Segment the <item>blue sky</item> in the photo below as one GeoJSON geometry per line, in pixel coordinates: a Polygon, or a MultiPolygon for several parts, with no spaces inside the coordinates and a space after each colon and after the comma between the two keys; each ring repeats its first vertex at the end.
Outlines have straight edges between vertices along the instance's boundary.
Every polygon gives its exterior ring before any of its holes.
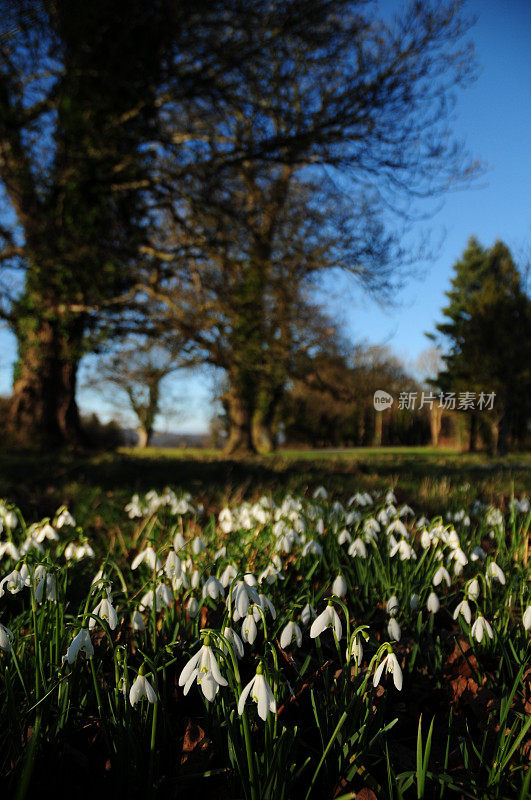
{"type": "MultiPolygon", "coordinates": [[[[406,362],[412,362],[429,344],[423,332],[433,330],[445,301],[444,292],[448,288],[453,265],[463,251],[470,236],[475,234],[484,246],[490,246],[498,237],[508,244],[518,263],[531,255],[531,0],[468,0],[465,8],[479,18],[469,35],[474,42],[481,72],[477,81],[458,95],[453,130],[458,137],[464,139],[470,152],[487,164],[487,170],[473,187],[446,196],[442,209],[428,222],[419,223],[415,231],[420,234],[429,229],[435,242],[444,237],[434,261],[417,265],[424,278],[412,280],[396,298],[392,308],[382,308],[362,294],[353,281],[334,287],[328,308],[343,320],[352,339],[387,344],[406,362]]],[[[189,410],[181,421],[168,421],[159,426],[191,431],[206,430],[212,409],[209,403],[211,379],[208,375],[193,377],[188,375],[174,382],[173,392],[185,398],[189,410]]],[[[0,394],[9,394],[12,366],[15,355],[15,342],[9,332],[0,329],[0,394]]],[[[97,411],[104,419],[113,414],[94,393],[81,392],[79,399],[82,410],[97,411]]],[[[386,0],[385,5],[398,4],[398,0],[386,0]]]]}

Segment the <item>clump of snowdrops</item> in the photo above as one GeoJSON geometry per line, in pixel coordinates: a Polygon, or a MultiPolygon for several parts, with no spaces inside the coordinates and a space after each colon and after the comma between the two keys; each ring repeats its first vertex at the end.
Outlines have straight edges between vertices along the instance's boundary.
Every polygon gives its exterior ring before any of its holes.
{"type": "Polygon", "coordinates": [[[9,788],[23,798],[39,781],[51,748],[59,762],[76,740],[103,764],[101,785],[149,795],[170,786],[188,786],[191,760],[193,776],[248,800],[271,798],[352,797],[365,785],[381,796],[423,796],[428,789],[440,796],[459,788],[459,776],[451,772],[448,757],[453,745],[452,712],[439,721],[446,735],[446,754],[435,768],[431,754],[434,720],[425,741],[418,719],[415,768],[403,770],[393,760],[393,739],[401,724],[402,697],[412,697],[418,677],[430,676],[434,691],[445,690],[444,666],[451,646],[461,649],[478,686],[496,687],[501,699],[480,748],[470,737],[458,738],[467,784],[479,796],[517,796],[530,786],[523,753],[531,721],[518,709],[525,692],[531,610],[527,548],[530,510],[528,498],[513,498],[507,511],[478,504],[428,519],[387,493],[353,492],[349,498],[331,498],[321,486],[307,496],[262,497],[224,508],[210,518],[191,496],[171,489],[134,496],[123,512],[136,526],[128,558],[119,562],[101,553],[64,506],[48,519],[29,524],[7,500],[0,503],[0,654],[2,714],[2,773],[9,788]],[[191,728],[197,731],[204,763],[188,755],[191,728]]]}

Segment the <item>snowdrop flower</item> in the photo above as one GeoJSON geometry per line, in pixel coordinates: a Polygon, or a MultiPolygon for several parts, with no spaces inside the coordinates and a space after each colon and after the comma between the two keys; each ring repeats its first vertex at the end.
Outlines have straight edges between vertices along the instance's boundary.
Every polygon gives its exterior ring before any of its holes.
{"type": "Polygon", "coordinates": [[[257,608],[258,605],[263,611],[265,613],[269,612],[273,620],[276,619],[276,610],[274,606],[270,600],[267,596],[263,594],[259,594],[259,602],[254,605],[253,612],[254,617],[257,622],[260,618],[260,613],[257,608]]]}
{"type": "Polygon", "coordinates": [[[353,541],[352,540],[352,538],[350,534],[346,528],[339,533],[338,538],[338,542],[340,545],[344,545],[345,543],[353,541]]]}
{"type": "Polygon", "coordinates": [[[225,545],[224,545],[219,549],[218,549],[214,555],[214,561],[216,561],[220,559],[221,558],[225,558],[227,553],[227,549],[225,545]]]}
{"type": "Polygon", "coordinates": [[[155,691],[143,673],[143,667],[141,667],[138,675],[131,687],[129,694],[129,698],[130,702],[133,707],[145,697],[148,701],[148,702],[153,704],[156,702],[157,698],[155,691]]]}
{"type": "Polygon", "coordinates": [[[139,518],[143,516],[143,512],[140,504],[140,500],[138,494],[134,494],[130,502],[126,505],[124,509],[130,519],[139,518]]]}
{"type": "Polygon", "coordinates": [[[298,625],[293,621],[291,621],[286,624],[281,634],[280,641],[281,648],[285,649],[292,644],[294,639],[296,646],[300,648],[302,644],[302,633],[298,625]]]}
{"type": "MultiPolygon", "coordinates": [[[[93,610],[92,614],[100,617],[100,619],[107,621],[111,630],[115,630],[118,620],[116,611],[113,606],[110,598],[103,598],[96,606],[93,610]]],[[[96,621],[92,616],[89,622],[89,629],[91,630],[95,627],[96,621]]]]}
{"type": "Polygon", "coordinates": [[[347,648],[346,655],[347,660],[353,658],[357,665],[360,666],[362,662],[363,656],[363,647],[361,637],[357,635],[353,635],[351,638],[350,648],[347,648]]]}
{"type": "Polygon", "coordinates": [[[173,595],[171,590],[167,584],[163,583],[159,583],[154,590],[152,589],[145,593],[141,599],[139,604],[139,608],[142,612],[147,608],[151,608],[155,605],[156,612],[161,611],[163,607],[169,607],[173,601],[173,595]]]}
{"type": "MultiPolygon", "coordinates": [[[[223,635],[228,641],[237,659],[243,658],[244,654],[244,650],[243,643],[240,637],[233,629],[229,627],[225,627],[223,631],[223,635]]],[[[222,649],[226,652],[226,647],[227,646],[223,645],[222,649]]]]}
{"type": "Polygon", "coordinates": [[[340,641],[342,634],[342,627],[340,619],[332,603],[330,601],[324,610],[313,622],[310,631],[310,637],[315,638],[319,636],[329,627],[333,628],[336,638],[340,641]]]}
{"type": "Polygon", "coordinates": [[[174,548],[168,552],[164,566],[164,571],[166,575],[169,579],[181,577],[182,572],[181,561],[174,548]]]}
{"type": "Polygon", "coordinates": [[[456,547],[458,548],[453,549],[450,555],[450,559],[454,559],[457,566],[458,563],[462,568],[468,564],[468,558],[464,552],[460,547],[456,547]]]}
{"type": "Polygon", "coordinates": [[[241,630],[241,637],[244,642],[247,642],[252,645],[256,638],[258,630],[255,618],[251,611],[252,607],[251,607],[250,611],[243,620],[241,630]]]}
{"type": "Polygon", "coordinates": [[[421,534],[420,540],[422,548],[426,550],[430,548],[433,542],[432,536],[428,530],[424,529],[421,534]]]}
{"type": "Polygon", "coordinates": [[[471,633],[472,637],[476,639],[479,644],[482,640],[485,632],[492,640],[493,636],[492,628],[488,621],[481,615],[478,615],[477,619],[472,626],[471,633]]]}
{"type": "Polygon", "coordinates": [[[238,714],[242,715],[244,710],[245,702],[250,694],[252,702],[257,703],[258,709],[258,714],[263,721],[265,721],[269,712],[276,713],[276,702],[272,691],[267,681],[262,673],[262,666],[259,664],[255,675],[243,690],[238,702],[238,714]]]}
{"type": "Polygon", "coordinates": [[[235,566],[229,563],[226,567],[221,576],[220,580],[225,589],[226,589],[238,574],[237,570],[235,566]]]}
{"type": "Polygon", "coordinates": [[[201,536],[196,536],[192,541],[192,550],[194,555],[198,555],[206,550],[206,546],[204,541],[201,536]]]}
{"type": "Polygon", "coordinates": [[[388,535],[397,532],[404,538],[409,538],[409,533],[406,527],[402,521],[398,519],[396,519],[387,526],[386,533],[388,535]]]}
{"type": "Polygon", "coordinates": [[[173,547],[176,552],[178,552],[183,549],[186,545],[186,540],[181,532],[177,532],[174,537],[173,542],[173,547]]]}
{"type": "Polygon", "coordinates": [[[435,592],[431,592],[428,598],[427,603],[427,609],[432,613],[437,613],[440,608],[440,602],[438,597],[435,592]]]}
{"type": "Polygon", "coordinates": [[[187,663],[180,674],[179,681],[179,686],[184,686],[184,695],[186,695],[194,681],[196,680],[207,700],[213,701],[218,691],[220,686],[228,686],[227,680],[222,676],[214,654],[210,645],[210,637],[206,635],[203,646],[187,663]]]}
{"type": "Polygon", "coordinates": [[[12,530],[17,527],[18,522],[18,518],[15,512],[10,510],[4,512],[3,517],[6,527],[12,530]]]}
{"type": "Polygon", "coordinates": [[[130,569],[135,570],[141,563],[146,562],[151,570],[159,571],[162,567],[161,563],[153,547],[149,546],[135,556],[130,569]]]}
{"type": "Polygon", "coordinates": [[[504,573],[500,567],[493,560],[488,566],[486,576],[487,580],[492,579],[499,581],[503,586],[506,581],[504,573]]]}
{"type": "Polygon", "coordinates": [[[223,533],[230,533],[233,528],[233,523],[232,516],[231,512],[229,508],[223,508],[220,512],[218,518],[219,527],[223,533]]]}
{"type": "Polygon", "coordinates": [[[322,518],[318,518],[316,524],[316,531],[321,535],[325,534],[324,533],[324,521],[322,518]]]}
{"type": "Polygon", "coordinates": [[[405,539],[401,539],[398,543],[396,541],[390,549],[390,557],[394,557],[398,553],[399,557],[401,561],[408,560],[415,557],[415,553],[410,545],[405,539]]]}
{"type": "Polygon", "coordinates": [[[143,617],[139,610],[135,609],[131,617],[133,630],[140,632],[145,631],[145,622],[143,617]]]}
{"type": "Polygon", "coordinates": [[[244,579],[236,582],[232,586],[227,599],[227,607],[232,615],[233,621],[236,622],[247,615],[250,604],[260,604],[260,599],[255,587],[251,585],[244,575],[244,579]]]}
{"type": "Polygon", "coordinates": [[[410,597],[410,602],[409,600],[410,608],[413,612],[414,611],[418,608],[419,602],[419,595],[415,593],[412,593],[410,597]]]}
{"type": "Polygon", "coordinates": [[[399,607],[398,598],[394,595],[390,597],[386,604],[386,611],[390,616],[394,616],[398,613],[399,607]]]}
{"type": "Polygon", "coordinates": [[[479,597],[480,589],[478,580],[475,578],[466,584],[466,593],[471,599],[475,600],[479,597]]]}
{"type": "Polygon", "coordinates": [[[223,586],[219,579],[214,576],[210,576],[206,581],[203,587],[202,594],[204,600],[208,596],[212,599],[216,599],[220,596],[224,598],[225,591],[223,586]]]}
{"type": "Polygon", "coordinates": [[[191,618],[195,618],[199,612],[199,604],[197,600],[192,596],[189,600],[186,607],[187,612],[191,618]]]}
{"type": "Polygon", "coordinates": [[[314,608],[310,604],[306,604],[301,612],[301,621],[304,626],[306,626],[310,623],[311,619],[316,617],[316,612],[314,608]]]}
{"type": "Polygon", "coordinates": [[[528,605],[522,617],[523,625],[526,631],[530,629],[531,629],[531,605],[528,605]]]}
{"type": "Polygon", "coordinates": [[[323,551],[321,546],[316,540],[312,539],[306,543],[303,548],[302,552],[302,556],[305,557],[308,555],[322,556],[323,551]]]}
{"type": "Polygon", "coordinates": [[[15,561],[18,561],[20,557],[19,551],[11,540],[6,542],[0,542],[0,558],[6,555],[15,561]]]}
{"type": "Polygon", "coordinates": [[[348,588],[345,580],[342,575],[338,575],[335,579],[332,586],[332,593],[340,597],[345,597],[347,593],[348,588]]]}
{"type": "Polygon", "coordinates": [[[358,537],[351,543],[348,549],[348,554],[353,557],[360,557],[364,559],[367,557],[367,551],[365,543],[358,537]]]}
{"type": "Polygon", "coordinates": [[[28,536],[23,543],[19,549],[20,555],[22,556],[28,553],[32,549],[36,549],[40,554],[44,553],[44,549],[41,543],[40,543],[32,536],[28,536]]]}
{"type": "Polygon", "coordinates": [[[6,588],[11,594],[15,594],[21,591],[25,585],[20,572],[15,569],[0,581],[0,598],[5,594],[6,588]]]}
{"type": "Polygon", "coordinates": [[[390,652],[380,663],[374,674],[373,681],[373,685],[374,687],[378,686],[382,677],[385,668],[386,674],[391,673],[393,677],[393,681],[396,689],[400,691],[402,689],[403,681],[402,671],[399,663],[394,653],[390,652]]]}
{"type": "Polygon", "coordinates": [[[389,636],[392,640],[396,641],[400,641],[401,635],[401,630],[400,626],[394,617],[391,617],[388,623],[388,630],[389,636]]]}
{"type": "Polygon", "coordinates": [[[55,527],[60,529],[65,526],[69,526],[74,527],[76,523],[74,519],[66,507],[62,507],[58,516],[55,521],[55,527]]]}
{"type": "Polygon", "coordinates": [[[35,533],[34,537],[37,542],[42,543],[46,539],[53,541],[59,541],[59,536],[54,528],[49,524],[51,523],[47,522],[35,533]]]}
{"type": "Polygon", "coordinates": [[[432,582],[434,586],[438,586],[443,580],[446,582],[447,586],[451,586],[451,579],[449,574],[445,567],[441,566],[435,571],[432,582]]]}
{"type": "Polygon", "coordinates": [[[363,528],[364,529],[364,533],[374,538],[378,538],[376,536],[380,530],[380,525],[377,520],[373,518],[370,518],[365,520],[363,528]]]}
{"type": "Polygon", "coordinates": [[[464,618],[469,625],[471,622],[471,610],[467,600],[465,599],[459,603],[454,611],[453,615],[453,619],[456,620],[460,613],[464,618]]]}
{"type": "Polygon", "coordinates": [[[279,569],[272,562],[263,571],[260,575],[258,579],[259,583],[265,582],[270,585],[276,583],[277,579],[284,580],[284,576],[281,574],[279,569]]]}
{"type": "Polygon", "coordinates": [[[52,602],[57,602],[56,589],[56,582],[54,576],[45,572],[43,575],[41,571],[38,578],[39,566],[35,571],[35,577],[38,581],[37,585],[34,592],[35,599],[38,603],[42,603],[44,599],[48,600],[52,602]]]}
{"type": "Polygon", "coordinates": [[[62,658],[63,664],[66,660],[70,664],[74,663],[80,651],[83,652],[86,658],[91,658],[94,654],[94,650],[88,629],[86,628],[81,628],[77,635],[74,638],[67,650],[66,656],[62,658]]]}
{"type": "Polygon", "coordinates": [[[317,499],[321,498],[325,500],[328,498],[328,494],[326,489],[322,486],[318,486],[315,490],[313,494],[313,499],[317,499]]]}
{"type": "Polygon", "coordinates": [[[11,651],[14,636],[10,629],[9,629],[0,623],[0,650],[7,652],[11,651]]]}

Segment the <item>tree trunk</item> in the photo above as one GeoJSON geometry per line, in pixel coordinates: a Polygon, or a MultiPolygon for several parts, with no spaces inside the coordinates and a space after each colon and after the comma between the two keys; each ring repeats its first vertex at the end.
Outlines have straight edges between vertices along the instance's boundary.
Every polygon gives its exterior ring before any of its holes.
{"type": "Polygon", "coordinates": [[[144,448],[148,446],[151,436],[151,431],[148,431],[144,426],[139,426],[136,431],[137,435],[137,448],[144,448]]]}
{"type": "Polygon", "coordinates": [[[383,419],[383,411],[375,411],[374,426],[373,447],[380,447],[382,443],[383,419]]]}
{"type": "Polygon", "coordinates": [[[436,406],[430,408],[429,415],[430,421],[431,443],[432,447],[438,447],[441,429],[442,421],[442,409],[436,406]]]}
{"type": "Polygon", "coordinates": [[[477,447],[477,419],[475,414],[471,412],[470,419],[469,444],[469,452],[475,452],[477,447]]]}
{"type": "Polygon", "coordinates": [[[41,318],[36,325],[27,317],[20,322],[18,334],[19,357],[15,370],[15,378],[8,412],[7,423],[9,436],[17,446],[34,448],[76,446],[84,443],[76,400],[77,375],[83,332],[83,323],[78,319],[67,325],[54,319],[41,318]]]}
{"type": "Polygon", "coordinates": [[[231,388],[224,398],[227,412],[228,422],[228,438],[223,451],[228,455],[233,455],[246,454],[256,452],[252,435],[252,413],[250,404],[245,398],[238,394],[234,388],[231,388]]]}

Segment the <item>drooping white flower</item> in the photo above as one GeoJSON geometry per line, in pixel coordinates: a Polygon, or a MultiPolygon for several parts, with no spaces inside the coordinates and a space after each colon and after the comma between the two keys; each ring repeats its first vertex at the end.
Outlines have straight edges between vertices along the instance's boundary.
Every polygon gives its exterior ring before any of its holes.
{"type": "Polygon", "coordinates": [[[206,546],[204,541],[201,536],[195,536],[192,541],[192,550],[194,555],[198,555],[206,550],[206,546]]]}
{"type": "Polygon", "coordinates": [[[238,572],[235,566],[229,563],[226,567],[221,576],[220,580],[225,589],[227,588],[234,579],[237,576],[238,572]]]}
{"type": "Polygon", "coordinates": [[[11,540],[4,542],[0,542],[0,558],[7,556],[13,560],[18,561],[20,557],[20,552],[11,540]]]}
{"type": "Polygon", "coordinates": [[[315,539],[310,539],[304,546],[302,550],[302,556],[305,557],[311,555],[322,556],[323,550],[321,546],[315,539]]]}
{"type": "Polygon", "coordinates": [[[55,527],[59,529],[65,526],[69,526],[74,527],[76,523],[73,517],[66,507],[62,507],[59,511],[59,515],[57,517],[55,521],[55,527]]]}
{"type": "Polygon", "coordinates": [[[398,613],[399,607],[398,599],[395,594],[389,598],[386,604],[386,611],[390,616],[394,616],[398,613]]]}
{"type": "Polygon", "coordinates": [[[20,572],[15,569],[0,581],[0,598],[5,594],[6,588],[11,594],[15,594],[21,591],[25,585],[20,572]]]}
{"type": "Polygon", "coordinates": [[[470,557],[473,562],[478,560],[485,561],[487,557],[484,549],[480,546],[476,546],[472,552],[470,557]]]}
{"type": "Polygon", "coordinates": [[[295,641],[296,646],[300,648],[302,644],[302,633],[299,626],[293,621],[289,621],[284,628],[281,634],[280,640],[280,644],[283,649],[285,649],[295,641]]]}
{"type": "Polygon", "coordinates": [[[277,708],[275,698],[271,689],[267,681],[263,675],[261,666],[259,664],[256,674],[243,690],[238,702],[238,714],[242,715],[244,710],[245,702],[250,694],[251,700],[257,704],[258,710],[258,714],[263,721],[265,721],[269,712],[276,713],[277,708]]]}
{"type": "Polygon", "coordinates": [[[191,596],[186,606],[187,612],[191,618],[194,618],[198,615],[200,608],[199,604],[195,597],[191,596]]]}
{"type": "Polygon", "coordinates": [[[59,536],[56,531],[49,522],[47,522],[35,532],[34,537],[37,542],[41,543],[47,539],[51,541],[59,541],[59,536]]]}
{"type": "Polygon", "coordinates": [[[435,592],[431,592],[428,597],[427,604],[427,609],[432,613],[437,613],[440,608],[440,602],[438,597],[435,592]]]}
{"type": "Polygon", "coordinates": [[[409,602],[411,611],[415,611],[418,607],[420,598],[418,594],[416,593],[412,593],[410,597],[410,602],[409,602]]]}
{"type": "Polygon", "coordinates": [[[479,583],[476,577],[466,584],[465,590],[467,594],[471,599],[475,600],[479,597],[480,589],[479,583]]]}
{"type": "Polygon", "coordinates": [[[342,634],[342,626],[339,616],[331,603],[329,603],[317,618],[313,621],[310,631],[310,637],[315,638],[319,636],[328,628],[333,628],[336,638],[340,641],[342,634]]]}
{"type": "Polygon", "coordinates": [[[207,596],[215,600],[220,596],[224,598],[225,591],[223,586],[221,582],[218,578],[214,576],[210,576],[206,581],[203,587],[202,594],[204,600],[207,596]]]}
{"type": "Polygon", "coordinates": [[[390,652],[381,662],[375,672],[373,679],[373,685],[374,687],[378,686],[382,677],[385,668],[386,674],[391,673],[393,677],[393,681],[396,689],[400,691],[402,689],[403,681],[403,674],[399,663],[394,653],[390,652]]]}
{"type": "Polygon", "coordinates": [[[451,584],[451,579],[449,574],[445,567],[441,566],[435,571],[432,582],[434,586],[438,586],[444,580],[449,588],[451,584]]]}
{"type": "Polygon", "coordinates": [[[56,587],[56,581],[54,576],[46,572],[39,571],[39,567],[37,567],[34,574],[34,579],[38,581],[34,591],[35,600],[39,603],[42,603],[45,599],[53,602],[57,602],[56,587]]]}
{"type": "Polygon", "coordinates": [[[365,543],[363,542],[361,538],[357,537],[350,545],[348,549],[348,554],[353,557],[360,557],[364,559],[367,557],[367,551],[365,543]]]}
{"type": "MultiPolygon", "coordinates": [[[[229,627],[225,627],[223,631],[223,635],[229,642],[236,657],[239,659],[243,658],[244,654],[244,650],[243,643],[240,637],[233,629],[229,627]]],[[[222,650],[226,651],[226,647],[224,644],[222,650]]]]}
{"type": "Polygon", "coordinates": [[[228,686],[227,680],[222,676],[213,651],[210,645],[210,638],[206,635],[203,646],[187,663],[183,669],[179,677],[179,685],[184,687],[184,694],[186,695],[194,681],[196,680],[207,700],[213,701],[218,691],[220,686],[228,686]]]}
{"type": "Polygon", "coordinates": [[[14,637],[12,631],[2,624],[0,622],[0,650],[7,652],[11,650],[14,637]]]}
{"type": "Polygon", "coordinates": [[[347,661],[351,656],[359,667],[361,665],[363,658],[363,647],[362,643],[361,636],[356,635],[351,637],[351,641],[349,649],[347,647],[346,655],[347,661]]]}
{"type": "Polygon", "coordinates": [[[169,579],[181,577],[182,571],[181,565],[181,561],[174,548],[168,552],[164,566],[164,571],[166,575],[169,579]]]}
{"type": "Polygon", "coordinates": [[[343,545],[352,541],[352,539],[351,535],[347,529],[345,527],[338,535],[338,544],[343,545]]]}
{"type": "Polygon", "coordinates": [[[252,645],[256,638],[258,630],[256,622],[252,612],[252,608],[251,606],[249,612],[243,620],[241,630],[241,637],[244,642],[247,642],[252,645]]]}
{"type": "Polygon", "coordinates": [[[348,589],[346,582],[343,576],[339,574],[335,579],[332,586],[332,593],[340,597],[345,597],[347,593],[348,589]]]}
{"type": "MultiPolygon", "coordinates": [[[[93,610],[92,614],[97,616],[101,619],[107,621],[111,630],[115,630],[118,621],[117,614],[110,597],[102,599],[93,610]]],[[[89,622],[89,629],[91,630],[95,627],[96,621],[92,616],[89,622]]]]}
{"type": "Polygon", "coordinates": [[[67,650],[66,656],[63,657],[63,664],[66,660],[70,664],[74,663],[80,651],[88,658],[91,658],[94,654],[94,649],[88,628],[81,628],[77,635],[74,638],[67,650]]]}
{"type": "Polygon", "coordinates": [[[130,688],[129,697],[130,702],[133,707],[145,697],[148,701],[148,702],[153,704],[156,702],[157,698],[155,691],[145,676],[140,672],[130,688]]]}
{"type": "Polygon", "coordinates": [[[151,589],[142,596],[139,605],[140,610],[143,611],[147,608],[153,608],[154,605],[157,612],[161,611],[163,607],[170,607],[173,601],[173,594],[169,586],[163,582],[157,584],[155,590],[151,589]]]}
{"type": "Polygon", "coordinates": [[[530,629],[531,629],[531,605],[528,605],[526,609],[523,614],[522,619],[523,624],[526,631],[530,629]]]}
{"type": "Polygon", "coordinates": [[[388,630],[389,636],[392,640],[396,641],[400,641],[401,635],[401,630],[400,626],[394,617],[391,617],[388,623],[388,630]]]}
{"type": "Polygon", "coordinates": [[[173,544],[173,548],[177,553],[181,550],[186,546],[186,541],[182,533],[179,531],[174,535],[173,544]]]}
{"type": "Polygon", "coordinates": [[[470,624],[471,622],[471,609],[466,598],[459,603],[454,611],[453,615],[453,619],[456,620],[460,614],[464,617],[467,623],[470,624]]]}
{"type": "Polygon", "coordinates": [[[214,555],[214,561],[216,561],[220,559],[221,558],[225,558],[227,553],[227,549],[225,545],[224,545],[216,551],[214,555]]]}
{"type": "Polygon", "coordinates": [[[315,489],[315,490],[313,494],[313,499],[321,499],[319,498],[326,500],[328,497],[328,493],[324,486],[320,486],[315,489]]]}
{"type": "Polygon", "coordinates": [[[493,561],[488,565],[486,576],[487,580],[492,579],[496,580],[500,582],[500,584],[505,585],[506,580],[505,575],[501,568],[493,561]]]}
{"type": "Polygon", "coordinates": [[[263,594],[259,594],[259,599],[258,603],[254,604],[253,611],[254,619],[258,622],[261,617],[260,612],[257,608],[258,605],[264,613],[269,613],[273,620],[276,619],[276,610],[273,604],[267,596],[263,594]]]}
{"type": "Polygon", "coordinates": [[[247,615],[250,604],[260,604],[260,599],[256,588],[251,583],[246,575],[243,580],[240,580],[233,584],[227,598],[227,607],[232,616],[234,623],[247,615]]]}
{"type": "Polygon", "coordinates": [[[471,633],[472,637],[476,639],[479,642],[481,642],[485,632],[492,640],[493,636],[493,632],[492,628],[490,624],[482,615],[479,615],[472,626],[471,633]]]}
{"type": "Polygon", "coordinates": [[[140,564],[145,562],[151,569],[157,572],[162,569],[162,565],[153,547],[149,546],[142,551],[140,551],[134,559],[131,565],[131,569],[135,571],[140,564]]]}

